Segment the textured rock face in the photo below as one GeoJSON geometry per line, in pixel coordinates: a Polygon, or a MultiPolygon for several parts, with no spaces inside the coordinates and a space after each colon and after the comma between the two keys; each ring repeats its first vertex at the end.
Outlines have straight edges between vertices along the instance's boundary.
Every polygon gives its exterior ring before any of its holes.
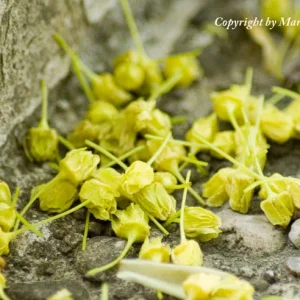
{"type": "MultiPolygon", "coordinates": [[[[38,81],[44,77],[49,85],[50,124],[62,134],[66,135],[85,113],[87,101],[73,75],[68,76],[70,68],[69,60],[51,38],[52,32],[59,31],[81,55],[84,61],[96,71],[110,70],[113,57],[131,46],[131,40],[120,9],[116,0],[50,0],[38,1],[0,0],[0,91],[0,177],[7,181],[13,190],[18,184],[23,192],[17,207],[22,208],[27,201],[32,187],[53,177],[55,173],[48,165],[30,164],[24,155],[21,143],[27,128],[36,124],[39,116],[40,93],[38,81]]],[[[87,253],[80,252],[85,216],[85,209],[41,229],[45,237],[41,239],[30,233],[20,236],[11,245],[11,254],[7,257],[8,267],[5,271],[8,281],[8,293],[12,300],[42,300],[63,287],[69,288],[76,299],[100,299],[100,280],[110,281],[110,299],[155,299],[155,292],[114,278],[115,269],[100,275],[96,282],[82,276],[87,270],[107,262],[116,257],[124,245],[124,241],[116,238],[107,224],[91,219],[87,253]]],[[[216,240],[202,245],[205,266],[216,267],[235,274],[251,281],[257,290],[257,297],[268,294],[294,296],[298,294],[297,280],[286,267],[287,257],[298,257],[298,250],[287,240],[287,233],[271,226],[262,215],[258,203],[254,203],[251,214],[245,216],[231,212],[224,206],[219,213],[222,218],[224,233],[216,240]]],[[[202,53],[200,58],[205,74],[205,78],[187,90],[175,92],[161,99],[159,106],[172,115],[186,115],[189,122],[175,127],[175,135],[181,138],[193,119],[208,113],[212,109],[208,94],[212,91],[227,88],[232,82],[242,82],[246,66],[251,65],[255,68],[254,88],[255,94],[262,92],[268,94],[270,86],[278,84],[262,70],[260,51],[249,39],[241,28],[229,33],[229,41],[217,41],[202,53]]],[[[142,38],[150,55],[154,57],[161,57],[170,52],[187,51],[208,44],[211,39],[199,30],[202,24],[221,15],[225,18],[241,18],[237,11],[247,3],[253,5],[254,1],[218,0],[211,1],[189,0],[130,0],[141,31],[142,38]]],[[[280,172],[285,175],[299,175],[300,163],[299,142],[291,142],[284,145],[271,145],[266,172],[280,172]]],[[[30,222],[38,221],[47,217],[36,205],[25,215],[30,222]]],[[[179,243],[178,226],[172,224],[167,242],[173,246],[179,243]]],[[[201,183],[207,179],[195,171],[192,176],[196,189],[200,191],[201,183]]],[[[227,163],[205,157],[210,161],[210,171],[213,172],[227,163]]],[[[140,246],[135,246],[128,255],[136,256],[140,246]]],[[[195,204],[190,197],[187,205],[195,204]]],[[[180,191],[175,197],[180,201],[181,197],[180,191]]]]}

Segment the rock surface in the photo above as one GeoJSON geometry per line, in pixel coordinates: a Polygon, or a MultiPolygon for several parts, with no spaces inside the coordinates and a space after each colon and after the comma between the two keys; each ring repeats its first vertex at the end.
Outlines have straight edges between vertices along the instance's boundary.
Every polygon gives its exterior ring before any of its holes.
{"type": "Polygon", "coordinates": [[[300,248],[300,219],[298,219],[292,224],[291,229],[289,233],[289,237],[292,242],[295,246],[295,247],[300,248]]]}

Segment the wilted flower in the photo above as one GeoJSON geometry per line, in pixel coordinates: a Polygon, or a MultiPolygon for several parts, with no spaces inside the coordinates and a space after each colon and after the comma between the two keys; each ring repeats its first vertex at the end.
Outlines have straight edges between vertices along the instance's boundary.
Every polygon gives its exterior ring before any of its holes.
{"type": "Polygon", "coordinates": [[[0,180],[0,203],[5,203],[10,204],[11,202],[11,193],[9,187],[5,182],[0,180]]]}
{"type": "Polygon", "coordinates": [[[282,192],[278,194],[275,194],[275,193],[271,195],[265,200],[261,202],[261,208],[264,212],[269,221],[274,225],[278,225],[283,227],[287,227],[289,224],[292,218],[294,211],[294,206],[293,201],[291,195],[287,192],[282,192]]]}
{"type": "Polygon", "coordinates": [[[187,240],[174,248],[171,255],[173,263],[181,265],[192,266],[201,266],[203,263],[203,254],[198,243],[196,241],[192,240],[187,240]]]}
{"type": "Polygon", "coordinates": [[[63,289],[59,291],[52,296],[46,299],[49,300],[73,300],[72,294],[66,289],[63,289]]]}
{"type": "Polygon", "coordinates": [[[154,181],[154,173],[153,168],[148,165],[147,163],[140,161],[134,161],[130,166],[125,172],[122,176],[121,181],[121,186],[125,193],[129,194],[130,195],[134,194],[140,191],[140,190],[154,181]]]}
{"type": "Polygon", "coordinates": [[[280,111],[279,109],[274,106],[269,105],[263,110],[261,118],[261,123],[260,123],[262,131],[267,137],[276,142],[281,144],[286,142],[293,136],[294,128],[294,124],[293,120],[289,115],[284,112],[280,111]]]}
{"type": "Polygon", "coordinates": [[[16,219],[16,213],[15,208],[8,204],[3,202],[0,202],[0,227],[1,227],[3,231],[8,232],[12,229],[15,223],[16,219]]]}
{"type": "Polygon", "coordinates": [[[53,179],[47,183],[36,186],[31,193],[38,195],[40,202],[40,209],[44,211],[54,212],[59,213],[64,211],[68,209],[72,204],[74,200],[77,195],[77,189],[75,185],[71,182],[67,180],[61,179],[58,175],[53,179]]]}
{"type": "Polygon", "coordinates": [[[219,299],[238,300],[253,300],[253,295],[255,291],[251,284],[232,275],[229,275],[224,278],[216,285],[211,294],[211,299],[215,300],[219,299]]]}
{"type": "Polygon", "coordinates": [[[232,168],[222,168],[215,174],[205,183],[203,185],[203,196],[207,198],[207,202],[206,200],[207,205],[214,207],[219,207],[223,205],[229,198],[229,196],[226,190],[226,186],[229,176],[236,170],[232,168]]]}
{"type": "Polygon", "coordinates": [[[216,215],[210,211],[206,209],[199,207],[186,207],[184,211],[184,230],[187,237],[195,239],[197,238],[202,242],[206,242],[217,237],[222,232],[219,228],[221,225],[221,219],[216,215]]]}
{"type": "Polygon", "coordinates": [[[197,273],[199,274],[194,274],[189,276],[183,283],[183,288],[187,297],[187,299],[192,300],[206,300],[211,299],[211,294],[214,288],[218,285],[221,280],[221,277],[217,275],[211,274],[201,273],[197,273]]]}
{"type": "Polygon", "coordinates": [[[177,84],[178,87],[186,87],[192,84],[192,82],[201,77],[203,72],[199,65],[197,58],[194,55],[186,53],[188,54],[183,54],[171,56],[166,58],[163,72],[167,78],[173,77],[176,73],[180,74],[180,78],[177,84]]]}
{"type": "Polygon", "coordinates": [[[190,148],[192,153],[196,153],[202,149],[206,149],[208,147],[204,146],[204,144],[202,148],[199,144],[203,144],[199,140],[198,135],[199,135],[204,138],[208,141],[211,142],[218,131],[219,130],[218,125],[217,117],[214,113],[206,117],[202,117],[197,120],[193,123],[192,128],[186,133],[185,138],[187,141],[196,143],[198,144],[190,148]]]}
{"type": "Polygon", "coordinates": [[[300,139],[300,95],[299,93],[299,98],[294,99],[287,107],[285,110],[285,113],[293,118],[294,126],[294,130],[293,137],[300,139]]]}
{"type": "Polygon", "coordinates": [[[0,255],[5,255],[9,254],[10,250],[9,249],[9,244],[16,236],[17,235],[13,232],[5,232],[0,228],[0,255]]]}
{"type": "MultiPolygon", "coordinates": [[[[268,178],[272,179],[276,179],[275,181],[271,182],[273,181],[267,183],[269,187],[273,192],[278,194],[285,191],[288,191],[289,187],[289,183],[283,176],[278,173],[274,173],[273,175],[268,178]],[[278,179],[283,179],[281,180],[277,180],[278,179]]],[[[268,197],[268,191],[263,183],[260,188],[259,195],[262,199],[267,199],[268,197]]]]}
{"type": "Polygon", "coordinates": [[[161,220],[166,220],[169,216],[175,212],[176,206],[176,202],[174,198],[168,194],[164,187],[161,183],[157,182],[152,182],[152,183],[139,190],[134,196],[134,201],[138,203],[145,211],[155,218],[161,220]]]}
{"type": "Polygon", "coordinates": [[[108,185],[113,189],[115,193],[119,191],[120,191],[121,180],[122,176],[119,172],[112,168],[108,167],[102,167],[104,168],[97,169],[92,175],[92,177],[107,185],[108,185]]]}
{"type": "Polygon", "coordinates": [[[86,119],[90,121],[93,124],[100,124],[109,121],[113,120],[118,114],[119,112],[116,108],[115,106],[108,102],[99,100],[101,101],[92,102],[89,107],[86,115],[86,119]]]}
{"type": "Polygon", "coordinates": [[[81,148],[79,149],[75,149],[68,152],[64,159],[59,162],[60,170],[59,174],[63,177],[74,183],[75,185],[79,184],[90,177],[92,173],[96,170],[97,166],[100,161],[99,155],[94,155],[91,151],[87,151],[86,148],[81,148]]]}
{"type": "Polygon", "coordinates": [[[171,194],[174,192],[174,188],[177,184],[177,180],[175,176],[169,172],[155,172],[154,175],[154,182],[158,182],[161,183],[168,193],[171,194]]]}
{"type": "Polygon", "coordinates": [[[84,120],[79,123],[76,126],[73,130],[68,136],[68,140],[72,143],[73,146],[77,148],[84,147],[85,145],[85,140],[87,140],[96,141],[98,137],[100,129],[101,128],[97,125],[93,124],[88,120],[84,120]]]}
{"type": "Polygon", "coordinates": [[[300,179],[298,183],[294,182],[291,182],[289,185],[288,190],[292,198],[295,209],[299,211],[300,209],[300,179]]]}
{"type": "Polygon", "coordinates": [[[159,262],[164,262],[166,263],[170,261],[170,257],[171,251],[169,246],[162,243],[162,238],[160,237],[150,239],[147,237],[144,242],[142,246],[139,254],[139,258],[141,259],[145,259],[154,261],[159,262]]]}
{"type": "Polygon", "coordinates": [[[250,207],[253,196],[253,189],[246,192],[243,191],[252,184],[255,180],[253,177],[247,174],[243,170],[237,169],[229,175],[227,181],[226,187],[226,191],[229,197],[229,203],[232,210],[237,211],[241,213],[247,213],[250,207]]]}
{"type": "Polygon", "coordinates": [[[89,200],[89,202],[86,206],[89,210],[94,216],[96,218],[102,220],[110,220],[113,213],[115,213],[117,208],[116,197],[120,196],[119,191],[115,190],[109,185],[103,183],[96,179],[91,179],[84,182],[80,190],[79,195],[81,202],[85,202],[85,201],[89,200]]]}
{"type": "Polygon", "coordinates": [[[106,73],[99,75],[95,76],[92,80],[92,89],[94,94],[96,98],[101,99],[107,99],[113,104],[116,106],[121,106],[127,103],[133,99],[132,95],[117,85],[114,78],[111,74],[107,73],[106,73]]]}
{"type": "MultiPolygon", "coordinates": [[[[217,147],[223,151],[224,152],[230,155],[234,154],[236,150],[236,145],[234,137],[235,136],[234,131],[229,130],[227,131],[217,132],[214,137],[213,142],[212,140],[213,145],[217,147]]],[[[223,157],[217,153],[212,150],[210,152],[212,156],[223,159],[223,157]]]]}

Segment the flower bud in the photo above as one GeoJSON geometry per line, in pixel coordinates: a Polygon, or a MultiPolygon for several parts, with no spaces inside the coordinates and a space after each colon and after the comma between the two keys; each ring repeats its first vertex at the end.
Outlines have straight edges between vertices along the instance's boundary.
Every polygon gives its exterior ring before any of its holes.
{"type": "MultiPolygon", "coordinates": [[[[235,137],[234,131],[229,130],[227,131],[217,132],[214,137],[212,144],[220,149],[224,152],[230,155],[234,154],[236,150],[236,145],[234,135],[235,137]]],[[[219,154],[212,150],[210,151],[211,155],[217,158],[223,159],[223,157],[219,154]]]]}
{"type": "Polygon", "coordinates": [[[193,240],[187,240],[174,248],[171,255],[173,263],[181,265],[190,266],[201,266],[203,263],[203,254],[198,243],[193,240]]]}
{"type": "Polygon", "coordinates": [[[139,190],[134,196],[134,201],[138,203],[145,211],[155,218],[163,221],[167,219],[171,214],[175,213],[176,207],[176,202],[174,198],[168,194],[163,185],[158,182],[152,182],[152,183],[139,190]]]}
{"type": "Polygon", "coordinates": [[[154,181],[154,173],[153,168],[148,165],[147,163],[140,161],[134,161],[130,166],[125,172],[122,176],[121,181],[121,186],[125,193],[131,195],[136,193],[154,181]]]}
{"type": "MultiPolygon", "coordinates": [[[[192,128],[186,133],[185,138],[187,141],[202,144],[200,140],[198,139],[198,135],[199,135],[207,140],[207,141],[212,142],[213,139],[218,130],[218,123],[217,119],[216,114],[212,114],[207,117],[202,117],[197,120],[193,123],[192,128]]],[[[195,153],[203,149],[206,149],[206,147],[204,144],[203,147],[196,145],[191,148],[191,153],[195,153]]]]}
{"type": "Polygon", "coordinates": [[[105,167],[103,168],[97,169],[92,175],[93,178],[98,180],[103,183],[110,186],[114,191],[118,193],[120,190],[120,184],[122,176],[121,174],[114,169],[113,168],[105,167]]]}
{"type": "Polygon", "coordinates": [[[79,195],[81,202],[90,201],[86,206],[89,210],[94,216],[96,218],[102,220],[110,220],[113,213],[115,213],[117,208],[116,197],[120,196],[119,192],[112,189],[112,187],[95,179],[91,179],[84,182],[80,190],[79,195]]]}
{"type": "Polygon", "coordinates": [[[217,237],[222,232],[219,228],[221,225],[221,219],[210,211],[200,207],[186,207],[184,211],[184,230],[187,237],[195,239],[197,238],[202,242],[206,242],[217,237]]]}
{"type": "MultiPolygon", "coordinates": [[[[289,182],[286,180],[285,180],[283,176],[278,173],[274,173],[273,175],[268,178],[273,179],[278,179],[282,178],[282,180],[277,180],[273,182],[269,182],[267,183],[273,192],[278,194],[285,191],[288,191],[289,187],[289,182]]],[[[260,188],[259,194],[260,198],[265,199],[263,200],[267,199],[268,195],[268,192],[263,183],[260,188]]]]}
{"type": "Polygon", "coordinates": [[[74,147],[78,148],[86,146],[85,145],[85,140],[96,141],[98,137],[99,133],[99,128],[98,126],[93,124],[89,121],[88,120],[84,120],[82,121],[76,125],[72,132],[67,137],[74,147]]]}
{"type": "Polygon", "coordinates": [[[142,67],[134,62],[125,61],[123,62],[118,64],[115,69],[114,72],[115,79],[117,84],[122,88],[128,91],[135,91],[139,89],[142,85],[144,82],[145,77],[145,73],[142,67]]]}
{"type": "Polygon", "coordinates": [[[207,198],[207,205],[214,207],[219,207],[223,205],[229,198],[226,189],[227,180],[235,170],[232,168],[222,168],[210,178],[207,182],[203,184],[203,196],[207,198]]]}
{"type": "Polygon", "coordinates": [[[24,138],[23,143],[25,153],[29,160],[38,162],[51,161],[57,159],[58,151],[58,137],[57,132],[53,129],[47,129],[39,127],[34,128],[30,128],[27,136],[24,138]]]}
{"type": "Polygon", "coordinates": [[[9,232],[13,227],[15,223],[16,219],[16,213],[14,207],[6,203],[0,202],[0,226],[4,232],[9,232]]]}
{"type": "Polygon", "coordinates": [[[294,211],[294,206],[293,201],[291,195],[287,192],[280,192],[282,193],[272,195],[265,200],[261,202],[261,208],[264,212],[269,221],[274,225],[278,225],[284,227],[284,228],[288,226],[292,218],[294,211]]]}
{"type": "Polygon", "coordinates": [[[6,288],[6,279],[2,273],[0,271],[0,290],[2,288],[6,288]]]}
{"type": "Polygon", "coordinates": [[[100,161],[99,155],[94,155],[91,151],[87,151],[86,148],[81,148],[79,149],[75,149],[68,152],[64,159],[60,160],[60,170],[59,174],[63,177],[74,183],[75,185],[79,184],[89,178],[94,171],[96,170],[97,166],[100,161]]]}
{"type": "Polygon", "coordinates": [[[228,177],[226,187],[226,191],[229,196],[229,203],[232,210],[237,211],[241,213],[247,213],[250,207],[253,196],[253,189],[249,191],[245,192],[244,191],[247,187],[251,185],[255,180],[255,179],[244,172],[244,171],[238,169],[231,173],[228,177]]]}
{"type": "Polygon", "coordinates": [[[296,210],[300,211],[300,181],[299,179],[299,183],[291,182],[289,185],[289,186],[288,190],[292,198],[294,206],[296,210]]]}
{"type": "Polygon", "coordinates": [[[46,299],[49,300],[73,300],[72,294],[66,289],[63,289],[59,291],[52,296],[46,299]]]}
{"type": "Polygon", "coordinates": [[[107,99],[114,105],[116,106],[120,106],[125,104],[132,100],[132,95],[117,85],[114,78],[111,74],[107,73],[104,73],[104,74],[96,76],[92,81],[92,86],[93,92],[95,96],[96,97],[100,99],[102,98],[107,99]]]}
{"type": "Polygon", "coordinates": [[[192,55],[183,54],[179,55],[176,55],[168,57],[166,59],[164,67],[164,75],[168,78],[172,78],[177,72],[181,75],[180,79],[177,84],[177,86],[183,88],[191,85],[193,81],[194,81],[202,76],[203,72],[199,65],[197,58],[192,55]]]}
{"type": "Polygon", "coordinates": [[[155,172],[154,175],[154,182],[157,182],[163,185],[163,186],[169,194],[171,194],[175,191],[174,190],[173,188],[169,188],[170,186],[174,186],[177,184],[177,180],[175,176],[168,172],[155,172]]]}
{"type": "Polygon", "coordinates": [[[59,213],[64,211],[71,207],[75,198],[77,195],[77,189],[75,185],[71,182],[67,180],[62,179],[57,175],[54,179],[47,183],[36,186],[33,190],[32,194],[40,195],[38,197],[40,201],[40,209],[44,211],[54,212],[59,213]]]}
{"type": "Polygon", "coordinates": [[[187,297],[187,299],[192,300],[207,300],[211,299],[211,294],[214,288],[218,285],[221,280],[220,276],[219,276],[212,274],[200,273],[198,274],[194,274],[189,276],[183,283],[183,288],[187,297]]]}
{"type": "Polygon", "coordinates": [[[268,105],[262,113],[260,125],[263,133],[270,139],[280,144],[287,142],[293,135],[294,131],[294,125],[293,120],[291,117],[274,106],[268,105]]]}
{"type": "Polygon", "coordinates": [[[100,124],[104,122],[113,120],[118,114],[119,113],[115,106],[108,102],[104,101],[97,101],[92,103],[91,103],[88,109],[86,116],[87,120],[88,120],[93,124],[100,124]]]}
{"type": "Polygon", "coordinates": [[[289,104],[285,110],[285,113],[293,118],[294,124],[294,130],[293,137],[299,139],[300,139],[300,99],[295,99],[289,104]]]}
{"type": "Polygon", "coordinates": [[[148,218],[144,211],[140,207],[139,205],[131,203],[127,208],[127,209],[122,211],[118,210],[115,213],[112,219],[112,228],[117,236],[128,240],[132,240],[132,239],[136,242],[143,242],[150,233],[150,228],[148,224],[148,218]]]}
{"type": "Polygon", "coordinates": [[[9,187],[5,182],[0,180],[0,203],[5,203],[10,204],[11,202],[11,193],[9,187]]]}
{"type": "Polygon", "coordinates": [[[162,243],[162,238],[160,237],[150,239],[147,237],[144,242],[142,246],[139,254],[139,258],[142,259],[151,260],[157,262],[161,262],[168,263],[170,260],[170,255],[171,251],[169,246],[162,243]]]}

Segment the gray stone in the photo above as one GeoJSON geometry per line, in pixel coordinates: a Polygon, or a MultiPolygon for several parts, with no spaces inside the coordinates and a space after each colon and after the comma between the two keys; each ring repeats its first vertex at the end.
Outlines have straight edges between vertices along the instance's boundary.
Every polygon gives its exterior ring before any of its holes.
{"type": "Polygon", "coordinates": [[[300,297],[299,281],[294,283],[278,283],[271,285],[267,291],[266,292],[267,295],[280,295],[280,296],[292,299],[299,299],[300,297]]]}
{"type": "Polygon", "coordinates": [[[298,219],[292,224],[291,229],[289,235],[289,237],[293,244],[298,248],[300,248],[300,219],[298,219]]]}
{"type": "Polygon", "coordinates": [[[236,235],[231,235],[231,240],[240,239],[243,245],[249,249],[252,253],[258,256],[262,256],[266,254],[270,254],[282,249],[285,243],[284,233],[279,229],[270,224],[267,219],[263,216],[259,215],[245,215],[239,214],[234,212],[228,209],[222,211],[218,214],[222,221],[221,229],[225,232],[230,232],[234,231],[236,235]]]}
{"type": "MultiPolygon", "coordinates": [[[[82,251],[80,246],[76,252],[75,261],[75,268],[80,274],[84,275],[91,269],[103,266],[116,259],[120,254],[125,247],[126,241],[113,237],[98,237],[90,238],[87,242],[87,247],[86,251],[82,251]]],[[[91,277],[86,277],[92,281],[103,281],[108,280],[113,278],[116,272],[117,268],[115,267],[104,272],[91,277]]],[[[133,256],[134,251],[133,249],[129,252],[128,257],[133,256]]]]}
{"type": "Polygon", "coordinates": [[[44,282],[16,283],[12,283],[8,285],[7,293],[11,300],[44,300],[48,297],[53,295],[58,291],[64,288],[68,289],[72,294],[75,300],[89,300],[90,296],[88,292],[81,282],[82,281],[68,280],[63,280],[59,281],[52,282],[50,281],[44,282]]]}
{"type": "Polygon", "coordinates": [[[299,276],[300,276],[300,257],[289,257],[287,261],[287,266],[288,268],[294,275],[299,276]]]}

